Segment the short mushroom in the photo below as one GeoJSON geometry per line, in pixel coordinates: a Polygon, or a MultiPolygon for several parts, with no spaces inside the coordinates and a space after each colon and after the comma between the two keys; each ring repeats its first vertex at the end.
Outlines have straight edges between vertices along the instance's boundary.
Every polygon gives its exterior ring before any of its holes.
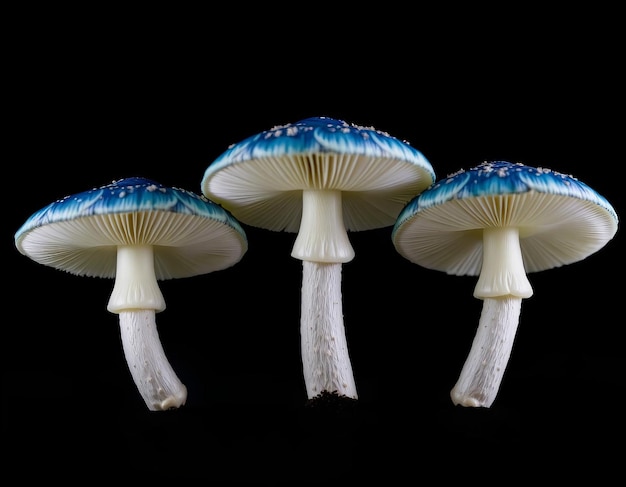
{"type": "Polygon", "coordinates": [[[359,126],[328,117],[313,117],[264,131],[233,145],[207,167],[201,185],[203,194],[228,209],[242,223],[269,230],[298,233],[290,255],[303,262],[301,313],[301,352],[304,378],[308,399],[326,392],[354,399],[358,397],[349,355],[343,319],[341,285],[342,264],[351,261],[355,254],[346,232],[381,228],[393,225],[404,204],[434,181],[435,175],[430,163],[421,153],[410,145],[374,128],[359,126]]]}
{"type": "Polygon", "coordinates": [[[602,196],[578,179],[552,170],[503,161],[482,163],[466,171],[462,170],[439,181],[408,203],[399,215],[392,231],[392,240],[399,254],[416,264],[453,275],[479,276],[474,292],[476,298],[483,300],[483,308],[474,340],[457,382],[451,392],[453,404],[470,407],[490,407],[498,392],[510,356],[518,326],[522,300],[534,294],[527,274],[561,266],[582,260],[604,247],[615,235],[619,220],[612,205],[602,196]]]}
{"type": "Polygon", "coordinates": [[[131,177],[58,200],[31,215],[15,234],[15,244],[20,253],[39,263],[77,275],[116,279],[107,307],[110,312],[119,314],[119,324],[125,357],[133,379],[149,410],[166,410],[180,407],[186,403],[187,390],[175,373],[165,355],[156,327],[155,314],[165,309],[166,305],[157,281],[194,276],[228,268],[238,262],[247,250],[246,234],[237,220],[224,209],[200,195],[181,189],[168,187],[145,178],[131,177]]]}

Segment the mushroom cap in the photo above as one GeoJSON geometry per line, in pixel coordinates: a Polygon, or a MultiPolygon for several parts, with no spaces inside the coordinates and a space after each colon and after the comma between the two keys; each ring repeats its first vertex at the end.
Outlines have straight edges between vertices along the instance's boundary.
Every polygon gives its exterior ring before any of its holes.
{"type": "Polygon", "coordinates": [[[466,171],[461,170],[437,182],[410,201],[400,213],[392,231],[392,240],[397,251],[405,258],[424,267],[458,275],[479,275],[482,267],[482,229],[489,227],[518,227],[520,246],[526,272],[534,272],[561,266],[581,260],[597,251],[613,238],[618,228],[618,216],[610,203],[589,186],[573,177],[545,168],[537,168],[518,163],[496,161],[482,163],[466,171]]]}
{"type": "Polygon", "coordinates": [[[133,177],[115,181],[103,186],[65,197],[52,203],[31,215],[15,234],[15,244],[20,253],[39,263],[78,275],[112,278],[116,275],[117,246],[152,245],[154,250],[154,263],[156,278],[160,280],[193,276],[227,268],[239,261],[248,249],[247,237],[239,222],[226,210],[202,196],[183,189],[168,187],[145,178],[133,177]]]}
{"type": "Polygon", "coordinates": [[[363,127],[326,117],[312,117],[293,123],[276,127],[247,138],[232,146],[209,165],[200,184],[205,196],[229,209],[238,220],[249,225],[276,231],[298,232],[301,223],[303,190],[342,190],[343,217],[346,230],[357,231],[384,227],[393,225],[400,210],[413,197],[428,187],[436,178],[430,163],[422,154],[407,143],[371,127],[363,127]]]}

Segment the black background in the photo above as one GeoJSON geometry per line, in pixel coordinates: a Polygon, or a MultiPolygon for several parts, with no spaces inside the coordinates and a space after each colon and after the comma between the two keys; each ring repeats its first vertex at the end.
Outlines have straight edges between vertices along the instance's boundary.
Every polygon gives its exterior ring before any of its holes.
{"type": "Polygon", "coordinates": [[[514,349],[497,399],[489,410],[454,407],[449,397],[474,336],[482,303],[472,297],[475,278],[450,276],[413,265],[394,252],[389,228],[349,234],[357,257],[343,266],[344,321],[359,396],[359,407],[325,414],[307,408],[299,351],[300,263],[289,256],[295,235],[245,227],[250,250],[235,267],[208,275],[160,283],[168,307],[156,319],[167,357],[189,391],[187,404],[176,411],[148,412],[125,366],[116,316],[105,310],[113,281],[77,277],[34,263],[16,251],[12,236],[28,216],[55,199],[127,176],[140,176],[198,192],[205,168],[232,143],[274,126],[313,116],[327,116],[377,128],[409,142],[429,159],[439,177],[486,160],[504,159],[572,174],[604,195],[623,215],[623,74],[612,12],[570,12],[562,17],[504,15],[476,24],[464,20],[471,12],[452,12],[436,19],[400,11],[363,11],[355,18],[333,10],[307,16],[260,22],[262,12],[250,13],[244,23],[231,12],[77,12],[43,11],[16,14],[8,50],[5,131],[11,170],[3,240],[10,271],[6,273],[2,349],[2,435],[5,446],[4,469],[26,479],[128,479],[302,484],[381,479],[494,479],[497,467],[521,475],[561,478],[593,473],[597,479],[616,471],[622,456],[612,447],[624,434],[622,325],[624,250],[621,232],[600,252],[569,266],[529,275],[535,295],[524,301],[514,349]]]}

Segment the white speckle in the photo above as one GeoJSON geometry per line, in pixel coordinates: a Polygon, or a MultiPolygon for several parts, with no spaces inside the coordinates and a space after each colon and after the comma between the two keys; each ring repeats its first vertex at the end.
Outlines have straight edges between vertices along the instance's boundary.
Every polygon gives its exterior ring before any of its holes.
{"type": "Polygon", "coordinates": [[[126,196],[126,192],[124,191],[120,191],[119,196],[119,198],[124,198],[126,196]]]}
{"type": "Polygon", "coordinates": [[[464,173],[466,171],[463,169],[459,169],[459,170],[450,174],[448,174],[447,178],[452,178],[456,177],[456,176],[464,173]]]}

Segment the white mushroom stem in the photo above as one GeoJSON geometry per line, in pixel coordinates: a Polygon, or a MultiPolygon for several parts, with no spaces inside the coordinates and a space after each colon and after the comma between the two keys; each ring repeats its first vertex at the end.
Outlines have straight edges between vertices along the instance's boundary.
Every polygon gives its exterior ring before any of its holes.
{"type": "Polygon", "coordinates": [[[304,190],[302,196],[302,214],[299,231],[292,250],[292,257],[299,259],[313,262],[344,263],[351,261],[355,254],[348,237],[343,218],[343,211],[341,191],[331,190],[304,190]]]}
{"type": "Polygon", "coordinates": [[[511,352],[519,321],[519,315],[521,307],[521,298],[509,296],[502,298],[488,298],[484,300],[483,307],[478,327],[468,356],[457,381],[451,392],[451,397],[454,404],[469,407],[490,407],[495,399],[499,389],[511,352]]]}
{"type": "Polygon", "coordinates": [[[341,280],[342,263],[329,264],[303,261],[303,273],[301,315],[301,348],[304,378],[308,399],[324,392],[335,392],[356,399],[357,393],[347,346],[342,309],[341,280]]]}
{"type": "Polygon", "coordinates": [[[474,291],[474,296],[484,301],[478,328],[469,353],[456,384],[451,391],[451,397],[454,404],[471,407],[490,407],[495,399],[508,363],[519,322],[522,298],[531,297],[533,290],[525,272],[520,245],[518,228],[512,227],[486,228],[483,232],[483,263],[480,276],[474,291]]]}
{"type": "Polygon", "coordinates": [[[187,390],[175,373],[166,357],[159,338],[155,322],[155,310],[133,310],[119,313],[121,336],[125,357],[133,379],[148,408],[153,411],[173,409],[186,404],[187,390]]]}
{"type": "Polygon", "coordinates": [[[187,390],[173,370],[163,350],[157,330],[155,318],[156,312],[165,309],[165,301],[159,288],[154,269],[154,258],[152,246],[146,245],[118,246],[115,284],[108,305],[108,310],[119,315],[119,323],[124,354],[133,379],[148,408],[153,411],[177,408],[185,404],[187,395],[187,390]]]}

